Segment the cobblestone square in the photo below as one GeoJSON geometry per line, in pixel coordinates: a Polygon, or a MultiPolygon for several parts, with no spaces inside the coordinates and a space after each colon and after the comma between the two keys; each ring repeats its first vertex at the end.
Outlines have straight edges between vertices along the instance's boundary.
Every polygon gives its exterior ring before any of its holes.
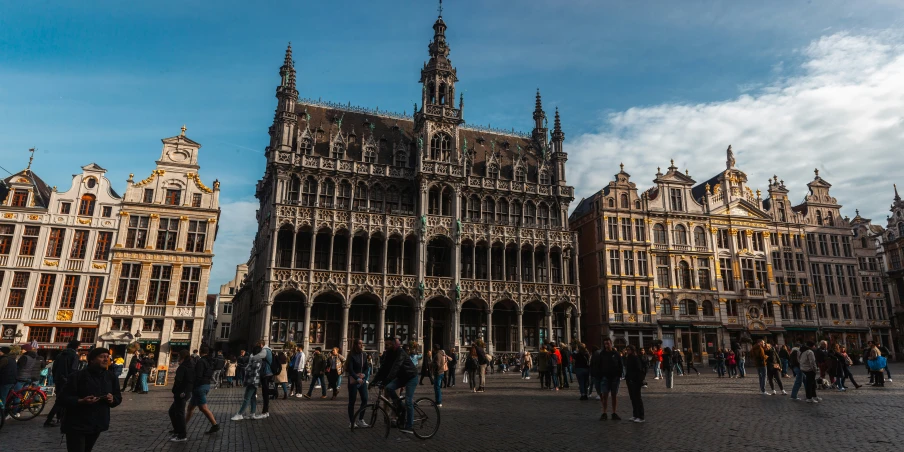
{"type": "MultiPolygon", "coordinates": [[[[755,369],[746,379],[718,379],[708,368],[702,376],[676,377],[674,390],[666,389],[663,381],[650,378],[644,396],[647,423],[639,424],[623,421],[599,421],[600,405],[596,400],[579,401],[576,386],[560,391],[541,391],[536,377],[522,381],[517,373],[489,374],[487,392],[472,394],[465,383],[444,391],[440,431],[433,439],[422,441],[406,435],[407,441],[399,441],[400,434],[393,430],[388,440],[378,439],[373,433],[347,430],[347,391],[344,387],[335,401],[297,398],[272,401],[270,419],[235,422],[229,420],[241,403],[240,389],[219,389],[211,392],[210,405],[222,427],[218,434],[204,435],[209,423],[197,412],[189,424],[189,442],[168,443],[170,424],[167,414],[170,398],[169,388],[156,387],[145,397],[126,392],[123,404],[112,411],[112,429],[102,435],[95,451],[136,451],[335,450],[461,451],[516,450],[547,451],[575,450],[760,451],[825,451],[832,450],[897,451],[904,440],[900,422],[904,413],[904,365],[892,364],[893,381],[883,389],[865,387],[844,392],[822,391],[823,402],[817,405],[792,401],[786,396],[763,396],[758,393],[755,369]]],[[[58,429],[41,427],[49,406],[41,417],[27,422],[8,421],[0,433],[0,451],[62,451],[66,448],[58,429]]],[[[631,416],[631,406],[624,385],[619,396],[619,413],[624,420],[631,416]]],[[[433,390],[426,384],[418,387],[416,397],[433,397],[433,390]]],[[[855,376],[861,384],[868,382],[862,367],[856,368],[855,376]]],[[[791,379],[782,380],[790,393],[791,379]]]]}

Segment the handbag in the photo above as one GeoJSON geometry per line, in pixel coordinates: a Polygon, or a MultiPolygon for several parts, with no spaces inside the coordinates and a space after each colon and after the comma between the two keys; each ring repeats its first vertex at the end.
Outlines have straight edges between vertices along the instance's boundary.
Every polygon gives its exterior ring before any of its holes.
{"type": "Polygon", "coordinates": [[[462,381],[462,383],[468,383],[468,375],[466,372],[463,376],[462,381]]]}
{"type": "Polygon", "coordinates": [[[887,361],[885,357],[880,356],[876,358],[868,360],[868,365],[872,371],[878,372],[884,369],[887,365],[887,361]]]}

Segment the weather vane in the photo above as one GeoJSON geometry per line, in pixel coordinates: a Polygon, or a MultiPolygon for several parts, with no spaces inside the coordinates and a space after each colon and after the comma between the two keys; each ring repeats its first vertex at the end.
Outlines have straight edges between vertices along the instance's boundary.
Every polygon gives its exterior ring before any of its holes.
{"type": "Polygon", "coordinates": [[[442,0],[439,0],[439,4],[438,11],[440,18],[442,15],[442,11],[443,9],[442,4],[442,0]]]}

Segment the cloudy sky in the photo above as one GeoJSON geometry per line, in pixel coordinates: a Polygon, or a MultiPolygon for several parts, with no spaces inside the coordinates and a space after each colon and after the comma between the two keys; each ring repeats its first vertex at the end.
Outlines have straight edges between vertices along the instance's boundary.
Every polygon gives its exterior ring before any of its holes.
{"type": "MultiPolygon", "coordinates": [[[[802,199],[817,167],[848,215],[856,208],[883,225],[895,181],[899,183],[904,105],[904,3],[897,1],[763,1],[759,2],[551,0],[446,0],[443,14],[469,123],[529,130],[535,89],[540,87],[546,108],[560,107],[569,155],[568,178],[579,199],[602,188],[623,163],[641,188],[648,187],[658,167],[667,167],[670,159],[701,182],[724,167],[725,148],[732,143],[739,167],[747,172],[753,189],[762,188],[773,174],[785,180],[794,197],[802,199]]],[[[420,92],[417,73],[426,56],[437,4],[431,0],[375,0],[263,2],[254,6],[239,0],[128,2],[97,0],[89,2],[37,0],[4,4],[0,26],[0,167],[15,173],[26,166],[30,146],[39,148],[33,169],[51,185],[64,185],[79,167],[93,161],[108,169],[108,177],[122,191],[128,174],[149,175],[161,150],[160,138],[176,135],[184,122],[188,136],[202,144],[200,174],[208,186],[216,177],[222,184],[223,221],[219,232],[211,291],[232,277],[235,265],[246,260],[256,227],[254,185],[263,173],[263,153],[275,103],[274,92],[286,43],[292,40],[301,96],[409,113],[420,92]]]]}

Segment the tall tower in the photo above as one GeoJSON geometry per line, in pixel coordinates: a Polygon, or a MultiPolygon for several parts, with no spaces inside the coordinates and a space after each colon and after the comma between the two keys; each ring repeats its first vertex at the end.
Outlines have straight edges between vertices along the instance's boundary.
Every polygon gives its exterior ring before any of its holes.
{"type": "Polygon", "coordinates": [[[280,69],[281,82],[276,91],[276,97],[278,101],[273,123],[269,130],[270,142],[266,153],[268,162],[276,161],[275,152],[290,152],[294,149],[297,132],[297,116],[295,108],[298,97],[298,92],[296,88],[296,73],[292,56],[291,42],[285,52],[284,63],[280,69]]]}
{"type": "Polygon", "coordinates": [[[457,160],[454,152],[458,126],[464,122],[461,113],[461,104],[455,109],[455,84],[458,80],[456,71],[448,57],[450,50],[445,35],[446,25],[440,13],[433,26],[434,36],[428,47],[430,58],[421,71],[420,82],[422,86],[422,107],[415,115],[415,131],[420,137],[420,155],[418,161],[425,160],[452,162],[457,160]]]}
{"type": "Polygon", "coordinates": [[[561,186],[566,186],[565,171],[565,164],[567,161],[567,153],[564,152],[563,147],[565,136],[561,128],[561,123],[558,110],[556,107],[554,122],[554,129],[551,135],[552,140],[553,156],[555,164],[555,183],[561,186]]]}

